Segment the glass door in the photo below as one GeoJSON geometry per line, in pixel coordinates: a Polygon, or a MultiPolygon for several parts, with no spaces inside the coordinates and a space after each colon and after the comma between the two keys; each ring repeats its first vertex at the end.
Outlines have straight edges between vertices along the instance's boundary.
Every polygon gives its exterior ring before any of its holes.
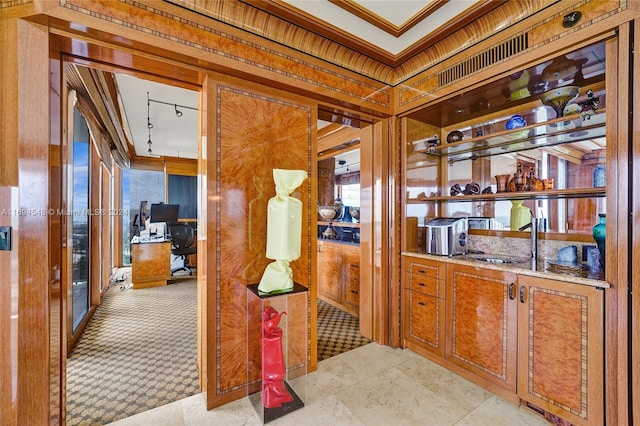
{"type": "Polygon", "coordinates": [[[74,107],[73,145],[71,151],[72,158],[70,159],[72,184],[71,204],[74,212],[70,215],[72,228],[72,333],[75,333],[78,327],[89,311],[90,303],[89,279],[90,263],[89,206],[89,184],[90,180],[89,155],[90,151],[89,136],[89,131],[86,121],[82,115],[74,107]]]}

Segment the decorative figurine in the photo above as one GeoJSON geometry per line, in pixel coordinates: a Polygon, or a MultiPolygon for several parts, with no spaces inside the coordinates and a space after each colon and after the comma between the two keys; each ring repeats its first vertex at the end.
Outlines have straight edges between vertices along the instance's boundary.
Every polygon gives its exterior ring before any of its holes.
{"type": "Polygon", "coordinates": [[[273,176],[276,188],[276,196],[269,200],[267,208],[267,234],[266,257],[275,261],[266,266],[257,290],[263,293],[277,293],[290,291],[294,288],[293,273],[289,263],[299,258],[301,253],[302,207],[302,202],[290,195],[308,176],[306,171],[300,170],[291,170],[273,169],[273,176]]]}
{"type": "Polygon", "coordinates": [[[263,406],[266,408],[276,408],[293,400],[292,396],[286,388],[284,381],[286,369],[284,361],[282,346],[282,339],[283,331],[278,325],[282,316],[286,314],[285,310],[279,313],[271,306],[268,306],[264,309],[262,322],[263,324],[263,336],[261,337],[262,359],[262,392],[263,406]]]}

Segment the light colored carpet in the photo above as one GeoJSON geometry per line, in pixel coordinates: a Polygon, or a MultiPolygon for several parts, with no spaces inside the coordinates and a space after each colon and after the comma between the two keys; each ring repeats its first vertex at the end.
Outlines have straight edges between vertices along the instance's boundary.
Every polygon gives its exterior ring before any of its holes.
{"type": "Polygon", "coordinates": [[[134,290],[129,285],[129,280],[112,283],[103,301],[91,319],[67,362],[67,425],[101,425],[185,398],[199,392],[199,375],[197,366],[196,279],[181,280],[164,287],[134,290]]]}

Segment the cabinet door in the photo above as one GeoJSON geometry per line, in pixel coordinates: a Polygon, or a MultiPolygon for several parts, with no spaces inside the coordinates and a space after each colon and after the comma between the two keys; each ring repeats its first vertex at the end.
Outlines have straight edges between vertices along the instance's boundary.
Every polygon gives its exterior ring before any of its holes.
{"type": "Polygon", "coordinates": [[[344,293],[344,303],[351,313],[358,316],[359,312],[360,294],[359,295],[360,285],[360,251],[358,247],[344,247],[343,254],[343,259],[345,270],[344,293]]]}
{"type": "Polygon", "coordinates": [[[404,333],[405,341],[416,344],[420,347],[444,356],[444,346],[445,326],[444,317],[445,301],[434,296],[422,293],[417,291],[405,290],[404,313],[404,333]]]}
{"type": "Polygon", "coordinates": [[[522,292],[522,299],[518,303],[519,330],[518,393],[521,398],[576,425],[586,425],[603,424],[603,377],[604,371],[602,349],[604,345],[603,334],[603,291],[592,287],[539,278],[520,276],[518,283],[522,292]]]}
{"type": "Polygon", "coordinates": [[[516,392],[517,322],[517,304],[515,298],[517,276],[511,273],[462,265],[448,264],[447,269],[448,273],[447,292],[447,331],[448,341],[446,349],[446,357],[452,362],[484,379],[489,382],[512,392],[516,392]]]}
{"type": "Polygon", "coordinates": [[[342,250],[340,246],[331,244],[322,244],[318,253],[318,291],[320,296],[327,298],[339,303],[341,302],[341,291],[340,293],[342,278],[342,250]]]}

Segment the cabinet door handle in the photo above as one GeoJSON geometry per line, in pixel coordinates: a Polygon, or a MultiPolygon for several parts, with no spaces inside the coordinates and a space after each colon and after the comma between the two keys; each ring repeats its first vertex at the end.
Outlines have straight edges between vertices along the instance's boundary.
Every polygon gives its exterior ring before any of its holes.
{"type": "Polygon", "coordinates": [[[525,303],[525,286],[521,286],[520,289],[519,293],[520,301],[521,303],[525,303]]]}
{"type": "Polygon", "coordinates": [[[352,290],[351,289],[351,293],[356,294],[358,294],[358,291],[352,290]]]}
{"type": "Polygon", "coordinates": [[[509,284],[509,298],[510,300],[514,300],[515,298],[515,285],[516,284],[513,283],[509,284]]]}
{"type": "Polygon", "coordinates": [[[423,286],[423,287],[427,285],[423,282],[419,282],[418,284],[419,286],[423,286]]]}
{"type": "Polygon", "coordinates": [[[418,270],[419,273],[424,274],[425,272],[425,270],[418,270]]]}
{"type": "Polygon", "coordinates": [[[422,306],[426,306],[427,305],[423,302],[418,302],[418,304],[422,306]]]}

